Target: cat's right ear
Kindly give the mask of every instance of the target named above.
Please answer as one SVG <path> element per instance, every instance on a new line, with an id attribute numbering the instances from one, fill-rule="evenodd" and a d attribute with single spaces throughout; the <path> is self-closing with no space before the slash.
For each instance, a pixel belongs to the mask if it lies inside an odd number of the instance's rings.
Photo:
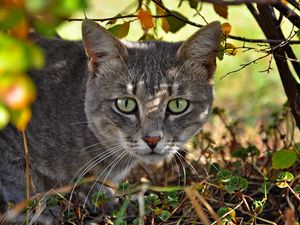
<path id="1" fill-rule="evenodd" d="M 82 32 L 83 44 L 87 55 L 89 59 L 89 71 L 91 76 L 94 76 L 97 69 L 101 64 L 109 61 L 111 63 L 118 61 L 122 58 L 126 56 L 127 52 L 125 46 L 116 38 L 112 35 L 105 29 L 97 23 L 89 19 L 85 19 L 82 23 Z"/>

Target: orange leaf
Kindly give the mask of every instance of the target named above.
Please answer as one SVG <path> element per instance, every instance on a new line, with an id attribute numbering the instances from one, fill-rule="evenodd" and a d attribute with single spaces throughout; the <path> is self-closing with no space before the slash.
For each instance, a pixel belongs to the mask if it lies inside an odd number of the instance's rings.
<path id="1" fill-rule="evenodd" d="M 148 12 L 148 11 L 141 9 L 140 9 L 138 13 L 138 17 L 140 20 L 141 24 L 144 29 L 149 29 L 153 27 L 154 26 L 153 19 L 151 13 Z"/>
<path id="2" fill-rule="evenodd" d="M 227 37 L 231 31 L 231 27 L 232 28 L 230 24 L 227 22 L 225 23 L 223 23 L 221 29 L 222 27 L 222 31 L 223 35 Z"/>
<path id="3" fill-rule="evenodd" d="M 167 34 L 170 30 L 170 26 L 167 19 L 165 18 L 160 19 L 162 20 L 162 27 L 163 29 Z"/>
<path id="4" fill-rule="evenodd" d="M 226 19 L 227 19 L 228 15 L 228 6 L 226 5 L 217 4 L 213 4 L 213 7 L 216 13 L 222 17 Z"/>
<path id="5" fill-rule="evenodd" d="M 10 31 L 11 35 L 13 35 L 15 37 L 22 39 L 26 39 L 28 35 L 29 31 L 29 27 L 27 22 L 25 18 L 23 17 L 19 23 L 12 29 Z"/>

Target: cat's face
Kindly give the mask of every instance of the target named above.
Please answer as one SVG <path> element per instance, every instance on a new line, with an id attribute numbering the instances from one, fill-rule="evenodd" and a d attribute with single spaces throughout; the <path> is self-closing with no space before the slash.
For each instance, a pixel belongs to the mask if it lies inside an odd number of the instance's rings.
<path id="1" fill-rule="evenodd" d="M 213 88 L 211 80 L 215 67 L 215 59 L 219 45 L 221 33 L 219 23 L 213 23 L 202 29 L 185 42 L 181 43 L 150 42 L 144 43 L 128 43 L 117 40 L 96 23 L 86 20 L 83 24 L 83 41 L 89 60 L 89 69 L 90 77 L 87 84 L 86 105 L 86 112 L 90 127 L 101 143 L 109 149 L 119 146 L 128 153 L 141 161 L 155 163 L 172 155 L 190 138 L 198 132 L 208 117 L 213 99 Z"/>

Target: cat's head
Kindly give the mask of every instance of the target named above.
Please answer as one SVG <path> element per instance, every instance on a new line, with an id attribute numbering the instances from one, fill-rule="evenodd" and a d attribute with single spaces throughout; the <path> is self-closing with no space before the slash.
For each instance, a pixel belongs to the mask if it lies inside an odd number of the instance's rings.
<path id="1" fill-rule="evenodd" d="M 219 49 L 221 34 L 220 22 L 214 22 L 202 28 L 187 40 L 181 43 L 151 42 L 130 43 L 120 41 L 95 22 L 86 19 L 82 24 L 83 42 L 88 57 L 89 79 L 87 84 L 86 103 L 86 112 L 90 127 L 99 140 L 106 148 L 110 148 L 118 154 L 126 152 L 142 161 L 153 163 L 171 156 L 189 139 L 199 131 L 203 124 L 208 118 L 213 100 L 213 89 L 212 80 L 216 65 L 215 59 Z"/>

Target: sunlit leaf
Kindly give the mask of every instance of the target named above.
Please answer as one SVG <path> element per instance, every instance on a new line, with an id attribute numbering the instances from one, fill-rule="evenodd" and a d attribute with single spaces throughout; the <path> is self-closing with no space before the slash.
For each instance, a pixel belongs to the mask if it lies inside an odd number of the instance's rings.
<path id="1" fill-rule="evenodd" d="M 227 19 L 228 15 L 228 6 L 226 5 L 217 4 L 213 4 L 214 11 L 219 15 L 224 18 Z"/>
<path id="2" fill-rule="evenodd" d="M 17 110 L 21 109 L 28 106 L 30 104 L 35 100 L 36 94 L 35 86 L 34 85 L 30 78 L 24 75 L 20 75 L 18 76 L 14 76 L 14 79 L 12 83 L 7 87 L 6 88 L 6 92 L 4 95 L 4 99 L 3 99 L 5 103 L 10 109 Z"/>
<path id="3" fill-rule="evenodd" d="M 293 180 L 294 178 L 293 174 L 289 172 L 285 171 L 287 172 L 281 172 L 278 176 L 276 180 L 276 185 L 280 188 L 284 188 L 288 187 L 288 183 L 286 182 L 289 182 Z"/>
<path id="4" fill-rule="evenodd" d="M 234 45 L 230 43 L 226 43 L 225 46 L 225 52 L 226 54 L 235 56 L 237 54 L 237 50 L 235 46 Z"/>
<path id="5" fill-rule="evenodd" d="M 149 29 L 153 27 L 154 25 L 152 16 L 150 12 L 143 9 L 140 9 L 138 12 L 138 17 L 140 21 L 143 28 L 145 29 Z"/>
<path id="6" fill-rule="evenodd" d="M 25 130 L 30 120 L 32 115 L 31 111 L 29 107 L 26 107 L 26 108 L 19 110 L 13 110 L 11 114 L 11 121 L 14 126 L 19 130 L 21 131 Z"/>
<path id="7" fill-rule="evenodd" d="M 123 38 L 126 37 L 129 31 L 130 26 L 130 22 L 124 22 L 126 23 L 116 25 L 108 29 L 108 31 L 114 35 L 115 36 L 119 38 Z"/>
<path id="8" fill-rule="evenodd" d="M 272 167 L 275 169 L 283 169 L 291 167 L 296 162 L 297 158 L 297 153 L 293 150 L 283 150 L 273 153 L 272 158 Z"/>
<path id="9" fill-rule="evenodd" d="M 4 105 L 0 104 L 0 130 L 4 128 L 9 122 L 10 119 L 10 115 L 8 110 Z"/>
<path id="10" fill-rule="evenodd" d="M 61 0 L 56 3 L 58 3 L 55 8 L 55 13 L 57 13 L 59 15 L 68 15 L 75 11 L 75 10 L 79 10 L 85 8 L 86 6 L 85 0 Z"/>
<path id="11" fill-rule="evenodd" d="M 170 31 L 173 33 L 175 33 L 179 30 L 184 26 L 187 24 L 184 21 L 180 20 L 173 16 L 171 16 L 166 18 L 170 27 Z M 171 11 L 171 13 L 176 15 L 180 17 L 184 20 L 187 20 L 187 18 L 178 12 L 176 11 Z"/>
<path id="12" fill-rule="evenodd" d="M 223 35 L 227 37 L 230 33 L 232 28 L 230 24 L 227 22 L 225 23 L 223 23 L 221 27 Z"/>
<path id="13" fill-rule="evenodd" d="M 166 18 L 162 18 L 161 20 L 162 22 L 162 27 L 163 29 L 167 34 L 170 30 L 170 26 L 167 19 Z"/>
<path id="14" fill-rule="evenodd" d="M 27 70 L 29 68 L 41 68 L 44 63 L 44 58 L 40 48 L 26 41 L 22 41 L 9 36 L 4 34 L 0 34 L 0 41 L 1 45 L 0 52 L 0 72 L 7 71 L 11 71 L 15 72 Z"/>
<path id="15" fill-rule="evenodd" d="M 50 2 L 48 1 L 50 0 L 42 0 L 44 1 L 38 0 L 26 0 L 25 5 L 26 9 L 32 12 L 36 13 L 40 12 L 48 7 Z"/>

